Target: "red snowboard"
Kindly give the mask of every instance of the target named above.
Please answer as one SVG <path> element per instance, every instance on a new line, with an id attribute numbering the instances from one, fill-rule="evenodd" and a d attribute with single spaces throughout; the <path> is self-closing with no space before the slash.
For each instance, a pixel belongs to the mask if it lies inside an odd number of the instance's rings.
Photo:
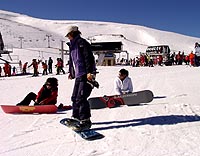
<path id="1" fill-rule="evenodd" d="M 5 105 L 1 105 L 2 110 L 6 113 L 17 114 L 28 114 L 39 113 L 39 114 L 43 113 L 47 114 L 45 113 L 56 113 L 57 111 L 57 106 L 55 105 L 49 105 L 33 106 L 21 106 Z"/>

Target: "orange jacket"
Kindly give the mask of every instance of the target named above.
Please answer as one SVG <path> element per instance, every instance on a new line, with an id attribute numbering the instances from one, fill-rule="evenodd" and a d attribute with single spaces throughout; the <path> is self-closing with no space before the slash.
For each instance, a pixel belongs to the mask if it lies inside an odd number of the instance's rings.
<path id="1" fill-rule="evenodd" d="M 189 59 L 192 60 L 195 58 L 195 55 L 192 53 L 189 54 Z"/>
<path id="2" fill-rule="evenodd" d="M 43 63 L 45 64 L 42 64 L 43 69 L 47 69 L 47 64 Z"/>

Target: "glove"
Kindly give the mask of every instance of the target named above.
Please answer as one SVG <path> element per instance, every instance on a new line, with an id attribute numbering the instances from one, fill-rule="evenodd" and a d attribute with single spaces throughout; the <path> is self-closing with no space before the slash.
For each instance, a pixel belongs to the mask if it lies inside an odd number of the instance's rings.
<path id="1" fill-rule="evenodd" d="M 87 75 L 87 79 L 90 81 L 94 80 L 93 79 L 93 74 L 89 73 Z"/>
<path id="2" fill-rule="evenodd" d="M 93 80 L 91 81 L 87 81 L 87 82 L 92 88 L 97 87 L 95 88 L 99 88 L 99 83 L 97 81 Z"/>
<path id="3" fill-rule="evenodd" d="M 39 103 L 37 102 L 35 102 L 34 105 L 35 106 L 39 105 Z"/>

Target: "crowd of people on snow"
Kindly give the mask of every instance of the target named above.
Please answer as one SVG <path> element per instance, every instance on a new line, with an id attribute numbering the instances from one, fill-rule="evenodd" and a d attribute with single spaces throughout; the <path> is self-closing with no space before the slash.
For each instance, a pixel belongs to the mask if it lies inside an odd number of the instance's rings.
<path id="1" fill-rule="evenodd" d="M 146 66 L 153 67 L 157 65 L 161 66 L 166 65 L 183 65 L 197 66 L 195 67 L 200 66 L 200 45 L 197 41 L 195 44 L 194 50 L 189 53 L 190 54 L 185 54 L 185 53 L 180 51 L 177 53 L 174 52 L 164 57 L 161 55 L 154 55 L 150 56 L 146 54 L 140 54 L 140 56 L 138 56 L 129 60 L 122 58 L 121 60 L 117 59 L 117 64 L 124 65 L 130 65 L 133 67 L 141 67 Z"/>
<path id="2" fill-rule="evenodd" d="M 164 57 L 164 59 L 162 55 L 153 56 L 149 56 L 146 54 L 141 54 L 140 56 L 127 60 L 123 58 L 121 60 L 117 59 L 117 64 L 124 65 L 129 65 L 133 67 L 142 67 L 146 66 L 150 67 L 168 65 L 183 65 L 196 66 L 200 66 L 200 56 L 198 56 L 196 51 L 194 50 L 196 52 L 191 51 L 187 56 L 184 52 L 179 51 L 177 54 L 174 52 L 168 56 Z M 53 70 L 53 60 L 50 56 L 49 59 L 44 61 L 33 59 L 30 65 L 29 66 L 27 61 L 23 65 L 21 61 L 19 61 L 19 69 L 14 66 L 12 67 L 9 62 L 5 62 L 3 67 L 0 66 L 0 77 L 5 76 L 25 75 L 28 74 L 27 69 L 28 68 L 33 67 L 33 76 L 38 76 L 39 72 L 38 70 L 40 63 L 43 71 L 41 75 L 45 75 L 52 74 Z M 61 58 L 57 58 L 55 66 L 56 68 L 56 74 L 58 75 L 61 73 L 65 74 L 64 68 L 63 61 Z M 198 43 L 195 43 L 195 49 L 198 49 L 200 52 L 200 47 Z"/>
<path id="3" fill-rule="evenodd" d="M 168 56 L 163 58 L 163 56 L 162 55 L 154 56 L 149 56 L 145 54 L 139 55 L 141 56 L 128 60 L 130 61 L 125 61 L 126 63 L 124 64 L 128 64 L 134 67 L 139 67 L 146 66 L 153 67 L 157 65 L 161 66 L 166 65 L 184 65 L 182 64 L 193 66 L 198 66 L 200 65 L 199 62 L 200 60 L 198 56 L 193 53 L 193 51 L 191 51 L 191 53 L 187 55 L 183 54 L 185 53 L 180 51 L 176 54 L 175 52 L 172 54 Z M 122 59 L 121 62 L 124 62 Z"/>
<path id="4" fill-rule="evenodd" d="M 33 68 L 33 76 L 38 76 L 39 72 L 39 65 L 41 65 L 42 69 L 42 75 L 46 75 L 54 73 L 53 72 L 53 60 L 50 56 L 49 59 L 44 61 L 39 60 L 35 59 L 32 59 L 32 61 L 29 65 L 28 62 L 21 63 L 23 62 L 20 59 L 19 64 L 17 69 L 15 66 L 12 67 L 9 62 L 5 62 L 2 68 L 0 65 L 0 77 L 5 76 L 7 76 L 24 75 L 32 73 L 29 71 L 31 70 L 30 68 L 28 73 L 27 69 L 31 67 Z M 64 75 L 65 73 L 63 66 L 64 68 L 63 61 L 61 58 L 57 58 L 55 66 L 56 70 L 56 74 L 58 75 L 62 72 Z"/>

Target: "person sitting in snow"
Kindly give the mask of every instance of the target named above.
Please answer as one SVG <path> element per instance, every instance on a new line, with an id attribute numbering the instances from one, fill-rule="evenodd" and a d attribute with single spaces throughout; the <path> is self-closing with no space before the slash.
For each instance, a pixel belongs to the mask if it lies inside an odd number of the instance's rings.
<path id="1" fill-rule="evenodd" d="M 58 80 L 56 78 L 52 77 L 53 78 L 48 78 L 45 83 L 39 91 L 37 95 L 35 93 L 31 92 L 19 103 L 18 102 L 17 106 L 25 106 L 30 104 L 32 100 L 34 101 L 34 105 L 55 105 L 57 103 L 58 89 Z"/>
<path id="2" fill-rule="evenodd" d="M 128 70 L 124 69 L 122 69 L 119 71 L 119 75 L 114 81 L 114 86 L 115 94 L 117 95 L 121 95 L 133 92 L 133 87 L 131 78 L 128 76 L 129 74 Z"/>

